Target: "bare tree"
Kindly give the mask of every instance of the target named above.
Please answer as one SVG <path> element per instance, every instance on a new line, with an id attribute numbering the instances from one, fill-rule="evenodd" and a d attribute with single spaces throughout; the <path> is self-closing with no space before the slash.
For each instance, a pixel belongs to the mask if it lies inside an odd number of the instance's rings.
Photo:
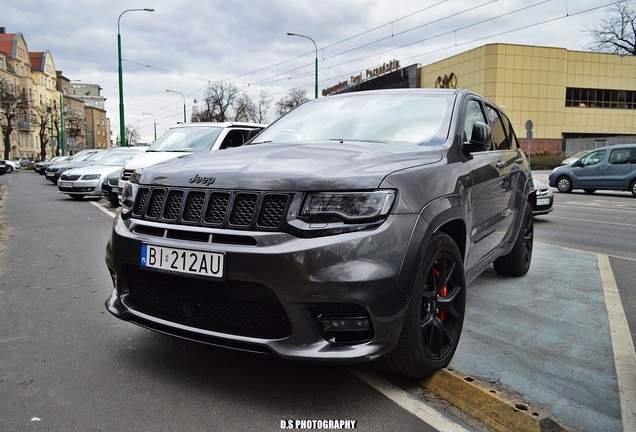
<path id="1" fill-rule="evenodd" d="M 0 125 L 3 133 L 4 141 L 4 159 L 10 159 L 11 143 L 11 134 L 17 124 L 19 117 L 27 107 L 27 98 L 20 92 L 18 88 L 10 84 L 3 78 L 0 78 Z"/>
<path id="2" fill-rule="evenodd" d="M 136 145 L 139 141 L 140 137 L 140 133 L 139 129 L 133 126 L 127 125 L 125 127 L 125 141 L 127 146 L 131 146 Z"/>
<path id="3" fill-rule="evenodd" d="M 267 114 L 271 103 L 271 99 L 267 91 L 263 90 L 259 95 L 259 97 L 256 103 L 256 107 L 255 114 L 253 121 L 257 123 L 265 123 Z"/>
<path id="4" fill-rule="evenodd" d="M 266 91 L 262 91 L 259 95 L 259 98 L 255 101 L 249 97 L 246 93 L 241 93 L 234 103 L 234 117 L 235 121 L 240 121 L 258 123 L 265 123 L 267 112 L 271 103 L 271 99 Z"/>
<path id="5" fill-rule="evenodd" d="M 620 0 L 610 5 L 608 16 L 602 20 L 600 26 L 586 30 L 593 36 L 594 41 L 589 48 L 594 51 L 626 55 L 636 55 L 636 0 Z"/>
<path id="6" fill-rule="evenodd" d="M 49 134 L 48 133 L 51 128 L 50 118 L 51 116 L 52 104 L 50 103 L 47 105 L 37 105 L 32 109 L 33 113 L 34 122 L 37 126 L 37 130 L 40 142 L 40 158 L 43 160 L 47 159 L 46 148 L 49 138 Z"/>
<path id="7" fill-rule="evenodd" d="M 285 114 L 308 100 L 308 98 L 306 94 L 306 90 L 302 89 L 294 88 L 289 91 L 280 101 L 276 102 L 276 110 L 278 115 L 281 116 Z"/>
<path id="8" fill-rule="evenodd" d="M 66 128 L 67 136 L 70 138 L 75 139 L 76 142 L 81 140 L 85 140 L 86 136 L 86 131 L 84 125 L 84 119 L 82 115 L 75 113 L 69 115 L 65 117 Z"/>
<path id="9" fill-rule="evenodd" d="M 204 108 L 195 116 L 193 116 L 193 121 L 198 121 L 202 122 L 207 121 L 221 122 L 228 121 L 232 118 L 230 111 L 239 96 L 239 91 L 237 87 L 230 83 L 222 82 L 214 82 L 209 85 L 206 91 L 206 95 L 204 101 Z"/>
<path id="10" fill-rule="evenodd" d="M 240 93 L 236 98 L 233 104 L 234 114 L 234 121 L 241 122 L 250 122 L 255 117 L 256 107 L 255 103 L 251 99 L 246 93 Z"/>
<path id="11" fill-rule="evenodd" d="M 55 131 L 54 137 L 57 137 L 55 144 L 55 153 L 54 151 L 55 156 L 60 156 L 61 136 L 61 117 L 59 108 L 56 100 L 52 100 L 52 105 L 49 105 L 52 124 Z"/>

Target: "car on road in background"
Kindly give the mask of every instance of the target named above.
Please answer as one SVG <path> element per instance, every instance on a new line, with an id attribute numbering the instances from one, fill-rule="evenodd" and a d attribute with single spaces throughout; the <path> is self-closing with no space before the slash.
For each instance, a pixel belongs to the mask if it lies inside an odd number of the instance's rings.
<path id="1" fill-rule="evenodd" d="M 18 161 L 12 160 L 4 160 L 6 167 L 5 173 L 9 174 L 15 172 L 20 171 L 21 167 L 21 165 Z"/>
<path id="2" fill-rule="evenodd" d="M 123 205 L 106 248 L 106 260 L 114 288 L 105 306 L 116 317 L 162 333 L 223 347 L 277 355 L 283 358 L 345 364 L 375 361 L 390 372 L 416 377 L 429 375 L 449 364 L 459 341 L 465 313 L 466 286 L 492 264 L 499 274 L 521 277 L 529 271 L 533 247 L 533 214 L 529 199 L 533 177 L 508 117 L 495 104 L 474 93 L 457 89 L 397 89 L 346 93 L 308 101 L 277 120 L 246 145 L 220 151 L 191 154 L 133 172 L 122 195 Z"/>
<path id="3" fill-rule="evenodd" d="M 582 157 L 589 153 L 589 152 L 593 150 L 582 150 L 584 151 L 580 151 L 565 159 L 561 162 L 561 165 L 570 165 L 578 160 Z"/>
<path id="4" fill-rule="evenodd" d="M 587 193 L 593 193 L 597 190 L 608 190 L 629 191 L 636 197 L 636 144 L 622 144 L 597 148 L 570 165 L 564 165 L 556 168 L 549 174 L 549 183 L 551 187 L 556 187 L 559 192 L 568 193 L 575 189 L 582 189 Z"/>
<path id="5" fill-rule="evenodd" d="M 88 165 L 70 169 L 63 171 L 57 183 L 59 192 L 68 195 L 74 199 L 81 199 L 85 197 L 102 197 L 102 183 L 109 174 L 120 172 L 122 166 L 133 157 L 138 154 L 145 151 L 148 147 L 140 147 L 126 147 L 113 149 L 105 154 L 102 158 Z"/>
<path id="6" fill-rule="evenodd" d="M 13 161 L 18 164 L 19 164 L 21 168 L 25 168 L 28 167 L 31 162 L 29 158 L 25 157 L 15 157 Z"/>
<path id="7" fill-rule="evenodd" d="M 532 206 L 534 216 L 543 215 L 553 212 L 554 194 L 549 185 L 542 181 L 535 178 L 533 178 L 533 183 L 534 189 L 529 198 L 529 201 Z"/>
<path id="8" fill-rule="evenodd" d="M 219 150 L 241 146 L 253 136 L 264 128 L 264 124 L 230 122 L 221 123 L 211 122 L 196 122 L 176 125 L 171 128 L 151 145 L 146 153 L 137 156 L 128 162 L 122 169 L 118 185 L 119 195 L 128 182 L 129 177 L 135 170 L 142 169 L 151 165 L 188 154 Z"/>

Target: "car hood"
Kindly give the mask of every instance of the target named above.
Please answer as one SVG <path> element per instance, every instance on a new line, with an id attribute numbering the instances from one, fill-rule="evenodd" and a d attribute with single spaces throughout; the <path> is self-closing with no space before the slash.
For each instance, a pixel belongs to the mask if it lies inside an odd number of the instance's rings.
<path id="1" fill-rule="evenodd" d="M 333 190 L 377 188 L 390 173 L 415 166 L 434 163 L 442 159 L 442 147 L 401 146 L 394 144 L 347 142 L 322 142 L 302 144 L 255 144 L 208 153 L 189 155 L 142 170 L 140 183 L 145 184 L 185 187 L 198 187 L 205 186 L 227 189 L 296 190 Z"/>
<path id="2" fill-rule="evenodd" d="M 71 163 L 66 162 L 62 163 L 54 163 L 48 166 L 51 168 L 59 169 L 60 168 L 70 169 L 84 166 L 89 165 L 94 161 L 89 161 L 83 160 L 85 161 L 69 162 Z"/>
<path id="3" fill-rule="evenodd" d="M 154 164 L 186 155 L 191 154 L 186 152 L 160 152 L 150 151 L 148 152 L 141 153 L 135 156 L 131 159 L 124 165 L 124 169 L 131 170 L 135 170 L 141 168 L 145 168 Z"/>
<path id="4" fill-rule="evenodd" d="M 99 174 L 101 175 L 108 174 L 115 172 L 120 172 L 121 168 L 121 165 L 104 165 L 94 164 L 96 165 L 91 165 L 70 169 L 63 173 L 69 175 L 73 174 L 76 175 Z"/>

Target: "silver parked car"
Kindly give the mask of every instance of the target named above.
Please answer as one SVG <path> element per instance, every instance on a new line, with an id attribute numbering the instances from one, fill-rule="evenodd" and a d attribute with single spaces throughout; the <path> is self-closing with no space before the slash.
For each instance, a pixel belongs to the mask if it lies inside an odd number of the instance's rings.
<path id="1" fill-rule="evenodd" d="M 113 149 L 102 158 L 88 165 L 76 168 L 72 168 L 67 170 L 62 173 L 57 183 L 59 192 L 70 196 L 74 199 L 81 199 L 85 197 L 102 197 L 102 183 L 107 176 L 113 173 L 120 172 L 122 166 L 133 157 L 138 154 L 145 151 L 149 147 L 129 147 L 127 148 Z"/>

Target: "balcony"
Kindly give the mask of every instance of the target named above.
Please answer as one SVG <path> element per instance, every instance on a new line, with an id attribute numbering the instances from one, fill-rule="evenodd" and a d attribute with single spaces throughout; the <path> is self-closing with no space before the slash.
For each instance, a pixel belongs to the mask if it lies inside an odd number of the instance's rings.
<path id="1" fill-rule="evenodd" d="M 17 128 L 21 131 L 30 131 L 31 129 L 30 122 L 26 121 L 18 121 Z"/>

